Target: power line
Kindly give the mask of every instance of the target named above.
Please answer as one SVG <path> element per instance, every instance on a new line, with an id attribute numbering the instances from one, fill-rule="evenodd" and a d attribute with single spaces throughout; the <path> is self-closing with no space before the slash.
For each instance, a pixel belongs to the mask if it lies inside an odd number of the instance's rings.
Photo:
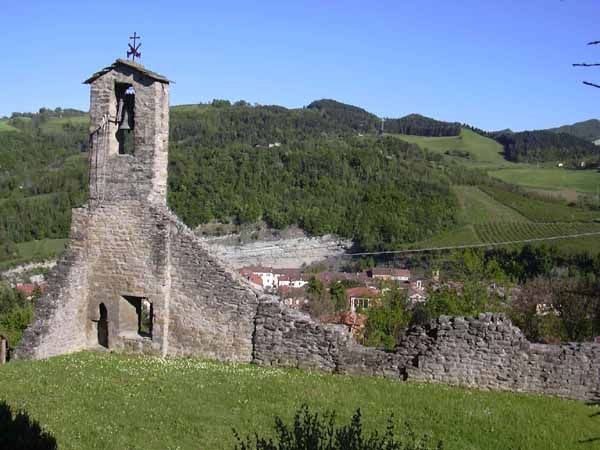
<path id="1" fill-rule="evenodd" d="M 343 255 L 348 257 L 373 255 L 394 254 L 427 252 L 434 251 L 441 251 L 457 249 L 491 247 L 534 242 L 557 240 L 582 237 L 600 235 L 600 231 L 598 232 L 592 232 L 567 235 L 554 236 L 550 237 L 525 239 L 521 240 L 505 241 L 491 243 L 469 244 L 452 246 L 411 249 L 385 251 L 375 252 L 362 252 Z"/>
<path id="2" fill-rule="evenodd" d="M 558 240 L 600 235 L 600 231 L 592 232 L 547 237 L 486 243 L 470 244 L 465 244 L 452 246 L 432 247 L 413 249 L 406 249 L 382 251 L 370 252 L 361 252 L 331 255 L 335 257 L 350 257 L 384 255 L 397 254 L 422 253 L 437 251 L 443 251 L 463 249 L 493 247 L 517 244 Z M 304 256 L 297 255 L 298 252 L 304 251 L 328 249 L 333 250 L 339 248 L 334 245 L 329 245 L 325 246 L 316 246 L 286 250 L 281 247 L 273 246 L 266 249 L 267 250 L 280 249 L 284 251 L 297 253 L 294 255 L 285 255 L 277 256 L 272 254 L 270 255 L 245 253 L 238 256 L 242 258 L 264 258 L 275 257 L 279 259 L 289 259 L 310 258 L 310 255 Z M 315 255 L 312 257 L 323 256 L 321 255 Z"/>

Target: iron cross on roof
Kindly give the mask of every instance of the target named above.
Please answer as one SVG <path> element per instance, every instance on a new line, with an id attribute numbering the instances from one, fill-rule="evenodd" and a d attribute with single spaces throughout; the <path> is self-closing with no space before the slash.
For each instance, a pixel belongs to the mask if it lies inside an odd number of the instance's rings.
<path id="1" fill-rule="evenodd" d="M 139 52 L 139 48 L 141 47 L 141 42 L 138 44 L 136 44 L 136 40 L 141 39 L 141 36 L 138 36 L 135 31 L 134 33 L 135 34 L 128 39 L 133 40 L 133 46 L 130 42 L 129 45 L 128 43 L 129 49 L 127 52 L 127 56 L 128 60 L 131 56 L 131 58 L 134 63 L 137 56 L 138 60 L 141 56 L 141 52 Z"/>

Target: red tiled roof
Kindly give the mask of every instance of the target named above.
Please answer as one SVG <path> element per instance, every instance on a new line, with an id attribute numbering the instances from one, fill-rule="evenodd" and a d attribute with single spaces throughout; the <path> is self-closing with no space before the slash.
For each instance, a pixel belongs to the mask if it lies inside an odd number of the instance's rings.
<path id="1" fill-rule="evenodd" d="M 24 284 L 17 284 L 15 287 L 16 290 L 22 293 L 27 297 L 31 297 L 37 286 L 36 284 L 26 283 L 22 283 Z"/>
<path id="2" fill-rule="evenodd" d="M 378 275 L 383 276 L 406 277 L 410 277 L 411 273 L 410 270 L 405 269 L 401 269 L 381 267 L 376 267 L 371 270 L 373 276 Z"/>
<path id="3" fill-rule="evenodd" d="M 346 297 L 350 299 L 350 298 L 365 297 L 370 297 L 368 298 L 376 297 L 380 295 L 380 291 L 378 289 L 370 287 L 356 287 L 352 288 L 346 289 Z"/>
<path id="4" fill-rule="evenodd" d="M 291 268 L 283 268 L 279 269 L 273 269 L 273 273 L 276 274 L 280 275 L 281 280 L 281 276 L 285 276 L 289 278 L 291 280 L 300 280 L 301 278 L 301 274 L 300 270 Z"/>
<path id="5" fill-rule="evenodd" d="M 249 281 L 257 285 L 262 286 L 263 286 L 262 278 L 258 275 L 254 274 L 251 274 L 249 277 Z"/>
<path id="6" fill-rule="evenodd" d="M 322 272 L 315 275 L 316 278 L 324 283 L 330 283 L 338 281 L 348 280 L 355 281 L 364 281 L 368 278 L 366 274 L 362 273 L 335 272 L 334 272 Z"/>

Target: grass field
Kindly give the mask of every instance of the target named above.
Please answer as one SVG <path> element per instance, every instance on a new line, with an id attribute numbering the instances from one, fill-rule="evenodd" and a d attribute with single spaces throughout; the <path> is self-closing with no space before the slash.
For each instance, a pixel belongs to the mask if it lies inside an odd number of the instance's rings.
<path id="1" fill-rule="evenodd" d="M 347 422 L 356 408 L 361 408 L 366 430 L 383 429 L 391 412 L 399 423 L 409 419 L 417 433 L 429 432 L 443 441 L 447 450 L 519 449 L 535 450 L 574 449 L 599 449 L 600 443 L 579 443 L 600 436 L 600 418 L 590 417 L 599 410 L 579 402 L 524 394 L 482 392 L 439 385 L 414 384 L 375 378 L 336 376 L 290 370 L 270 369 L 247 365 L 228 365 L 192 359 L 137 358 L 107 354 L 82 353 L 38 362 L 15 362 L 0 367 L 0 397 L 14 409 L 22 409 L 55 437 L 61 450 L 108 449 L 112 450 L 233 449 L 233 427 L 243 435 L 257 431 L 261 433 L 271 432 L 276 414 L 289 421 L 298 407 L 305 403 L 318 412 L 335 408 L 341 421 Z"/>
<path id="2" fill-rule="evenodd" d="M 558 202 L 548 202 L 543 200 L 522 195 L 517 192 L 512 192 L 494 187 L 484 186 L 480 188 L 495 200 L 511 208 L 532 221 L 537 222 L 587 222 L 600 218 L 600 212 L 595 212 L 568 206 Z"/>
<path id="3" fill-rule="evenodd" d="M 7 121 L 3 120 L 4 121 L 0 121 L 0 132 L 11 131 L 19 131 L 18 129 L 14 127 L 7 123 Z"/>
<path id="4" fill-rule="evenodd" d="M 513 209 L 497 201 L 488 194 L 477 187 L 473 186 L 454 186 L 453 189 L 459 201 L 460 206 L 459 215 L 459 221 L 466 224 L 479 224 L 493 222 L 526 222 L 529 220 Z"/>
<path id="5" fill-rule="evenodd" d="M 574 208 L 555 202 L 550 203 L 539 199 L 527 197 L 517 193 L 487 186 L 478 187 L 472 186 L 454 186 L 453 189 L 459 201 L 458 226 L 453 230 L 446 231 L 426 240 L 415 243 L 407 248 L 430 248 L 505 242 L 554 237 L 594 232 L 600 232 L 600 224 L 592 220 L 600 217 L 600 214 Z M 532 242 L 532 246 L 545 244 L 557 246 L 564 253 L 583 252 L 600 253 L 600 234 L 566 239 L 555 239 L 539 242 Z M 520 246 L 524 244 L 516 244 L 512 247 Z"/>
<path id="6" fill-rule="evenodd" d="M 31 241 L 17 244 L 19 256 L 16 258 L 0 262 L 0 270 L 21 264 L 37 261 L 41 261 L 54 258 L 60 255 L 64 250 L 68 239 L 43 239 L 45 240 Z"/>
<path id="7" fill-rule="evenodd" d="M 598 189 L 600 189 L 600 173 L 594 170 L 570 170 L 558 168 L 537 168 L 533 166 L 526 167 L 506 168 L 489 172 L 490 175 L 503 181 L 529 188 L 553 191 L 558 191 L 574 189 L 578 192 L 596 194 Z"/>
<path id="8" fill-rule="evenodd" d="M 86 115 L 51 119 L 44 123 L 41 127 L 42 130 L 47 133 L 58 132 L 62 132 L 65 125 L 70 124 L 76 125 L 89 124 L 89 117 L 86 113 Z"/>
<path id="9" fill-rule="evenodd" d="M 460 136 L 440 137 L 425 137 L 409 135 L 394 135 L 401 139 L 416 144 L 422 148 L 437 153 L 444 153 L 449 150 L 458 150 L 467 152 L 472 156 L 469 159 L 456 157 L 452 159 L 460 160 L 466 164 L 482 163 L 491 164 L 495 166 L 509 166 L 513 164 L 503 158 L 503 149 L 501 145 L 493 140 L 482 136 L 467 129 L 462 129 Z"/>

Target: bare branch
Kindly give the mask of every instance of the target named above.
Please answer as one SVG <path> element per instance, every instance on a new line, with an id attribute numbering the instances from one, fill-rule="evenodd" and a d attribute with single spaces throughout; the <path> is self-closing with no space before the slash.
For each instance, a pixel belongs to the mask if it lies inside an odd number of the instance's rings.
<path id="1" fill-rule="evenodd" d="M 600 41 L 593 41 L 591 42 L 590 42 L 586 45 L 595 45 L 600 44 Z"/>
<path id="2" fill-rule="evenodd" d="M 597 88 L 600 88 L 600 85 L 589 82 L 583 81 L 583 84 Z"/>
<path id="3" fill-rule="evenodd" d="M 585 67 L 600 66 L 600 63 L 574 63 L 573 66 L 578 67 Z"/>

